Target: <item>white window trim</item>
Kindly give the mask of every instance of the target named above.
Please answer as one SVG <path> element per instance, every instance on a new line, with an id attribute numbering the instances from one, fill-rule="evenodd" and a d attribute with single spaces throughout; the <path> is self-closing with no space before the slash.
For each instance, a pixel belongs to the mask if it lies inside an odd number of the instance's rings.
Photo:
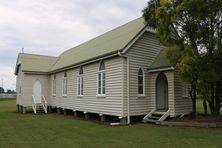
<path id="1" fill-rule="evenodd" d="M 145 73 L 142 67 L 141 69 L 143 73 L 143 94 L 139 94 L 138 92 L 138 97 L 145 97 Z M 139 85 L 138 83 L 137 85 Z M 140 69 L 140 68 L 139 67 L 139 69 Z M 138 82 L 138 81 L 137 80 L 137 82 Z"/>
<path id="2" fill-rule="evenodd" d="M 67 77 L 63 77 L 62 81 L 62 96 L 65 97 L 67 96 Z M 66 94 L 64 94 L 64 82 L 63 81 L 66 80 Z"/>
<path id="3" fill-rule="evenodd" d="M 79 90 L 78 91 L 79 87 L 78 88 L 79 84 L 79 78 L 82 78 L 83 80 L 83 75 L 78 75 L 77 78 L 77 97 L 84 97 L 84 93 L 82 95 L 81 93 L 81 89 L 84 91 L 84 88 L 81 88 L 81 87 L 82 80 L 80 83 L 80 94 L 78 94 Z"/>
<path id="4" fill-rule="evenodd" d="M 96 97 L 99 97 L 97 98 L 102 97 L 100 98 L 106 97 L 106 83 L 105 86 L 105 94 L 101 94 L 103 93 L 99 94 L 98 92 L 99 90 L 98 85 L 99 77 L 99 73 L 104 73 L 107 71 L 105 70 L 100 70 L 102 71 L 98 71 L 97 74 L 97 93 Z M 102 85 L 101 90 L 102 93 L 103 84 L 103 81 L 101 81 L 101 87 Z M 106 82 L 106 77 L 105 80 Z M 102 77 L 101 78 L 102 80 Z"/>
<path id="5" fill-rule="evenodd" d="M 52 82 L 52 96 L 56 96 L 56 78 L 55 80 L 53 77 Z M 55 94 L 54 91 L 54 87 L 55 87 Z M 54 84 L 54 82 L 55 82 L 55 83 Z M 54 86 L 54 85 L 55 85 L 55 86 Z"/>

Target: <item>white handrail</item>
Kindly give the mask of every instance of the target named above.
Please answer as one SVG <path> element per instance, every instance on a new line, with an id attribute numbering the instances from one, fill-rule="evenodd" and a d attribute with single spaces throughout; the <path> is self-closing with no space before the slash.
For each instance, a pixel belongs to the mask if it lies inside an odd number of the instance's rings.
<path id="1" fill-rule="evenodd" d="M 42 98 L 45 104 L 47 104 L 47 102 L 44 96 L 42 94 Z"/>
<path id="2" fill-rule="evenodd" d="M 147 118 L 151 116 L 155 111 L 155 109 L 152 109 L 143 119 L 143 121 L 147 120 Z"/>
<path id="3" fill-rule="evenodd" d="M 42 94 L 41 99 L 41 103 L 36 103 L 36 101 L 34 95 L 32 95 L 33 102 L 32 107 L 35 114 L 37 114 L 37 104 L 41 105 L 39 104 L 41 104 L 45 112 L 46 114 L 47 112 L 47 102 L 44 96 Z"/>
<path id="4" fill-rule="evenodd" d="M 164 114 L 158 121 L 162 122 L 163 121 L 168 117 L 170 113 L 170 109 L 168 109 L 168 111 L 164 113 Z"/>
<path id="5" fill-rule="evenodd" d="M 34 105 L 35 103 L 36 105 L 36 102 L 33 94 L 32 96 Z"/>

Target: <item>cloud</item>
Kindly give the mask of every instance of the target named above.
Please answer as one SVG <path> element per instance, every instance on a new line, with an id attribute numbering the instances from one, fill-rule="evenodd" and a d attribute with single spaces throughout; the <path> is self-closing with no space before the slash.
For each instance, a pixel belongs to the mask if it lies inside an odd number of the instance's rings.
<path id="1" fill-rule="evenodd" d="M 147 1 L 145 0 L 132 1 L 126 0 L 115 0 L 111 1 L 103 0 L 53 0 L 16 0 L 10 1 L 0 0 L 0 41 L 0 69 L 1 67 L 0 79 L 5 79 L 6 87 L 15 88 L 15 76 L 13 76 L 14 68 L 18 52 L 20 52 L 22 47 L 26 52 L 31 53 L 51 55 L 57 56 L 66 50 L 110 30 L 142 15 L 141 11 L 146 5 Z"/>

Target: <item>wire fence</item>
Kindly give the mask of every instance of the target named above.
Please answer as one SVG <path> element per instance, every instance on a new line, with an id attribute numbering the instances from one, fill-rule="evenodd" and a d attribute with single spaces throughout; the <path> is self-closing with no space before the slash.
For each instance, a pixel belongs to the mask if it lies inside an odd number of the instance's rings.
<path id="1" fill-rule="evenodd" d="M 0 99 L 9 99 L 16 98 L 16 94 L 0 94 Z"/>

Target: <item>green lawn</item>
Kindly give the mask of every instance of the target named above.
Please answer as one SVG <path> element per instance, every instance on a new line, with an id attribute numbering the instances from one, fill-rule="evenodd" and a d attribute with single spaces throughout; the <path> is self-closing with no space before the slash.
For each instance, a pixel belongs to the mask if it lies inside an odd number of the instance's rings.
<path id="1" fill-rule="evenodd" d="M 8 101 L 0 101 L 0 148 L 10 148 L 14 147 L 19 148 L 19 147 L 26 148 L 34 147 L 39 148 L 43 147 L 64 148 L 72 147 L 75 148 L 81 147 L 96 148 L 103 148 L 108 147 L 115 148 L 122 147 L 129 148 L 151 147 L 172 148 L 176 147 L 183 148 L 190 148 L 188 147 L 196 148 L 222 147 L 222 131 L 214 129 L 204 129 L 167 127 L 151 125 L 152 124 L 137 124 L 129 126 L 124 126 L 112 127 L 106 124 L 101 124 L 91 121 L 80 120 L 74 119 L 70 116 L 66 117 L 62 115 L 48 114 L 49 115 L 17 114 L 15 111 L 15 100 L 10 100 Z"/>
<path id="2" fill-rule="evenodd" d="M 203 104 L 203 100 L 201 99 L 197 99 L 196 102 L 196 109 L 197 113 L 199 113 L 203 114 L 204 113 Z M 209 109 L 208 112 L 209 114 Z"/>

